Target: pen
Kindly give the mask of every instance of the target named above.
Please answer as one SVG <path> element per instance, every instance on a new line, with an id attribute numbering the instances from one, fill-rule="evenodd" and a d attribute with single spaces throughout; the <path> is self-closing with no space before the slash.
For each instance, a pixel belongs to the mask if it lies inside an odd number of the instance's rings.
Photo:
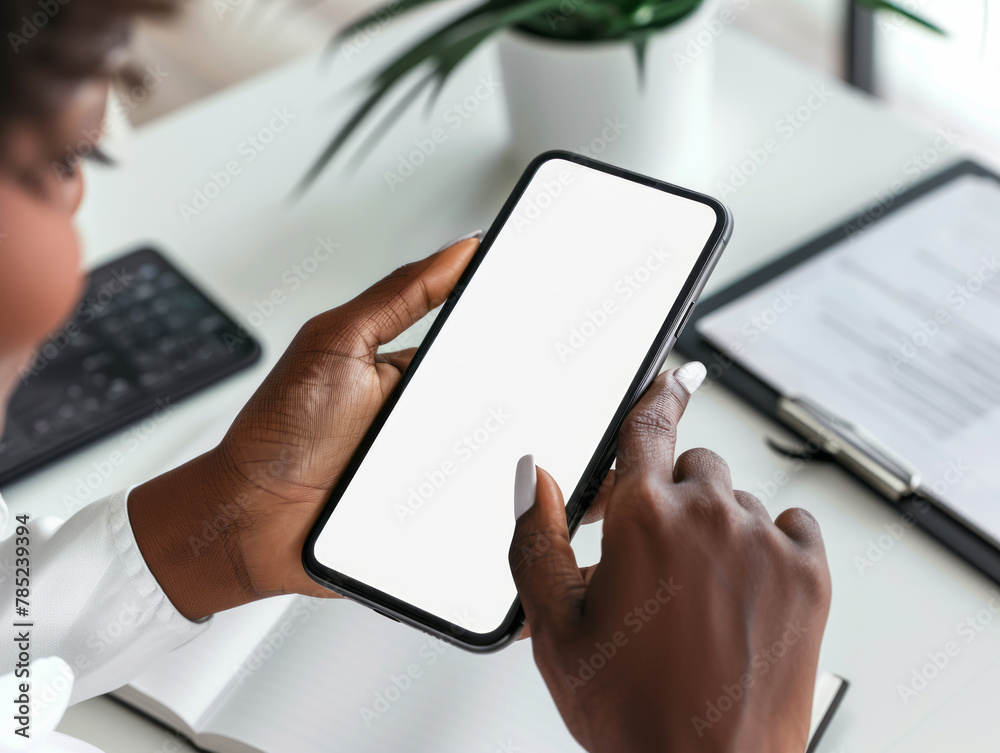
<path id="1" fill-rule="evenodd" d="M 837 460 L 852 470 L 886 496 L 897 501 L 918 491 L 921 481 L 918 471 L 905 460 L 894 453 L 865 428 L 836 416 L 808 399 L 797 397 L 780 397 L 777 413 L 782 422 L 819 446 Z"/>

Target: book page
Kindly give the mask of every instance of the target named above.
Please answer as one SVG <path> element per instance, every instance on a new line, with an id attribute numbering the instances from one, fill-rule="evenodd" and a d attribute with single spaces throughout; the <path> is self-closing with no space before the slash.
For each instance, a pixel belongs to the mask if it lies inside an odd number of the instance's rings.
<path id="1" fill-rule="evenodd" d="M 246 679 L 234 686 L 227 699 L 204 724 L 205 731 L 233 739 L 266 753 L 328 753 L 332 751 L 405 751 L 409 753 L 496 753 L 500 751 L 580 751 L 563 723 L 534 664 L 528 640 L 491 655 L 474 655 L 383 617 L 353 602 L 302 599 L 283 617 L 286 641 Z M 272 630 L 272 636 L 282 633 L 281 624 Z"/>
<path id="2" fill-rule="evenodd" d="M 1000 542 L 1000 470 L 994 451 L 1000 438 L 1000 209 L 1000 187 L 995 180 L 967 175 L 948 183 L 834 245 L 698 321 L 698 332 L 783 395 L 804 397 L 845 420 L 862 426 L 919 471 L 924 489 L 988 537 Z"/>
<path id="3" fill-rule="evenodd" d="M 126 687 L 132 690 L 121 697 L 130 702 L 136 692 L 169 709 L 193 731 L 199 732 L 217 701 L 226 694 L 226 688 L 235 680 L 248 658 L 257 655 L 262 637 L 266 635 L 289 606 L 291 597 L 279 597 L 256 602 L 213 616 L 207 629 L 188 643 L 160 658 Z"/>
<path id="4" fill-rule="evenodd" d="M 332 750 L 357 751 L 405 751 L 409 753 L 511 753 L 515 751 L 580 751 L 557 711 L 532 658 L 530 641 L 523 641 L 492 655 L 474 655 L 388 619 L 352 602 L 300 598 L 273 624 L 250 657 L 241 666 L 224 699 L 201 726 L 208 746 L 220 750 L 258 750 L 267 753 L 327 753 Z M 810 739 L 824 720 L 844 681 L 830 673 L 818 674 Z"/>

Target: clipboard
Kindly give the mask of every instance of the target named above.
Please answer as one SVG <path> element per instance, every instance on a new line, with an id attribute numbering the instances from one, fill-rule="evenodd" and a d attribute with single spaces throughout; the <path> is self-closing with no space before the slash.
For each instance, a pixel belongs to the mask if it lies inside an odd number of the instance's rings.
<path id="1" fill-rule="evenodd" d="M 825 421 L 821 410 L 778 393 L 773 387 L 739 364 L 732 354 L 721 352 L 698 332 L 697 322 L 701 319 L 848 237 L 853 227 L 874 223 L 868 210 L 843 222 L 698 303 L 676 346 L 687 358 L 700 360 L 708 367 L 709 375 L 768 417 L 821 450 L 810 454 L 815 459 L 834 460 L 878 494 L 880 498 L 993 581 L 1000 584 L 1000 548 L 936 500 L 917 490 L 909 468 L 885 449 L 866 445 L 864 437 L 851 436 L 852 427 L 841 423 L 834 416 Z M 1000 182 L 1000 176 L 972 161 L 963 161 L 898 194 L 875 222 L 880 221 L 915 200 L 962 176 L 974 175 Z"/>

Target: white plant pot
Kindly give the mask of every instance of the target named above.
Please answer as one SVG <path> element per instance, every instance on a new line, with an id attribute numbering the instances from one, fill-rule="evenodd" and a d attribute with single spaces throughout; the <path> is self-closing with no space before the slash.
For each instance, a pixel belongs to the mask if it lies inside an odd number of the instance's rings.
<path id="1" fill-rule="evenodd" d="M 630 43 L 623 41 L 592 43 L 556 40 L 514 30 L 502 33 L 498 47 L 511 130 L 513 156 L 522 166 L 542 152 L 553 148 L 574 151 L 633 170 L 669 179 L 687 176 L 707 159 L 710 140 L 710 114 L 713 44 L 728 24 L 717 18 L 718 0 L 708 0 L 691 16 L 651 37 L 647 48 L 645 82 L 640 81 L 635 53 Z"/>

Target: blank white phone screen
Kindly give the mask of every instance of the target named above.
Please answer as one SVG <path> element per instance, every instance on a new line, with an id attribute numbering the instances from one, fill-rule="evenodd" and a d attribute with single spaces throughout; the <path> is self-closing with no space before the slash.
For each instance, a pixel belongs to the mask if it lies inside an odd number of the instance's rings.
<path id="1" fill-rule="evenodd" d="M 488 633 L 500 627 L 516 595 L 507 556 L 514 526 L 513 489 L 516 462 L 528 452 L 555 478 L 568 497 L 578 483 L 719 220 L 710 206 L 561 159 L 542 163 L 411 379 L 315 542 L 315 555 L 320 564 L 475 633 Z"/>

